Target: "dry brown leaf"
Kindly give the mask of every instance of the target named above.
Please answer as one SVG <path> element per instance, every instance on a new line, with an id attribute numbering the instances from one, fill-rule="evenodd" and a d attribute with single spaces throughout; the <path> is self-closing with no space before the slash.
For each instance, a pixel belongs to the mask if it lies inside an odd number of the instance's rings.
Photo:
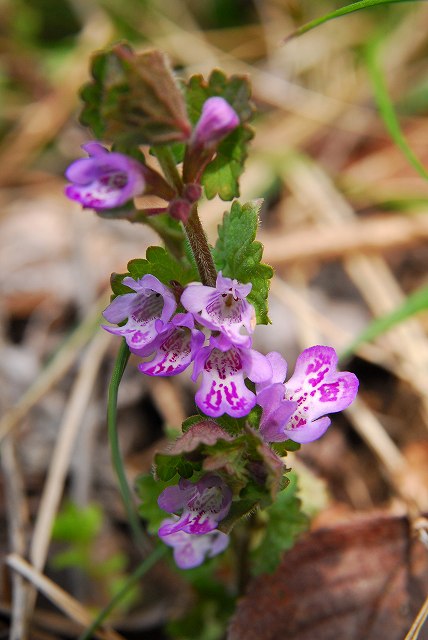
<path id="1" fill-rule="evenodd" d="M 273 575 L 264 575 L 252 581 L 245 596 L 240 602 L 230 626 L 228 640 L 399 640 L 403 639 L 426 596 L 428 585 L 428 558 L 426 550 L 412 535 L 406 517 L 375 516 L 361 517 L 349 523 L 310 533 L 283 557 L 282 563 Z M 428 639 L 428 627 L 420 633 L 419 640 Z"/>

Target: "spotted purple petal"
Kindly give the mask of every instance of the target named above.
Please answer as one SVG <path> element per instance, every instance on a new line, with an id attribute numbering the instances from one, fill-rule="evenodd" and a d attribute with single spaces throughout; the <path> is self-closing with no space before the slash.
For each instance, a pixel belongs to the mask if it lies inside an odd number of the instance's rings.
<path id="1" fill-rule="evenodd" d="M 266 357 L 254 350 L 239 347 L 235 345 L 223 335 L 211 337 L 209 346 L 201 349 L 195 359 L 192 378 L 194 382 L 202 372 L 202 383 L 195 397 L 196 404 L 204 413 L 212 417 L 217 417 L 226 413 L 234 417 L 242 417 L 248 414 L 256 402 L 255 394 L 245 385 L 244 378 L 248 377 L 255 382 L 268 379 L 272 374 L 271 366 Z"/>
<path id="2" fill-rule="evenodd" d="M 84 208 L 92 208 L 96 210 L 101 210 L 114 208 L 124 204 L 144 191 L 145 183 L 140 164 L 132 158 L 120 153 L 108 151 L 98 143 L 92 142 L 82 146 L 88 152 L 89 158 L 80 159 L 71 164 L 66 173 L 66 178 L 72 183 L 66 187 L 65 192 L 68 197 L 81 203 Z"/>
<path id="3" fill-rule="evenodd" d="M 207 475 L 196 483 L 192 483 L 188 480 L 180 479 L 179 484 L 166 488 L 160 495 L 158 499 L 159 506 L 169 513 L 176 514 L 182 510 L 182 516 L 173 522 L 163 525 L 159 530 L 159 535 L 163 536 L 172 534 L 178 531 L 183 531 L 190 534 L 200 535 L 205 534 L 215 529 L 220 521 L 226 516 L 230 508 L 232 497 L 232 493 L 230 489 L 219 476 Z"/>
<path id="4" fill-rule="evenodd" d="M 148 274 L 138 280 L 128 277 L 124 278 L 123 283 L 135 292 L 116 297 L 103 313 L 106 320 L 113 323 L 119 323 L 127 319 L 127 323 L 121 327 L 114 327 L 103 324 L 103 328 L 111 333 L 125 337 L 127 344 L 132 352 L 142 356 L 147 355 L 153 351 L 152 344 L 164 326 L 170 319 L 176 308 L 176 302 L 173 293 L 154 276 Z"/>
<path id="5" fill-rule="evenodd" d="M 260 431 L 264 439 L 268 442 L 280 442 L 292 437 L 286 431 L 286 427 L 295 410 L 297 409 L 297 403 L 284 398 L 284 385 L 281 383 L 276 383 L 262 389 L 257 394 L 257 404 L 261 406 L 263 411 L 260 423 Z"/>
<path id="6" fill-rule="evenodd" d="M 148 375 L 155 376 L 171 376 L 182 372 L 189 366 L 202 346 L 205 340 L 204 334 L 200 331 L 194 328 L 194 318 L 189 312 L 188 314 L 176 314 L 171 322 L 167 323 L 163 328 L 156 339 L 152 344 L 152 349 L 156 351 L 154 358 L 151 361 L 140 363 L 138 368 L 142 372 Z"/>
<path id="7" fill-rule="evenodd" d="M 254 332 L 255 322 L 255 313 L 254 308 L 246 299 L 252 288 L 251 283 L 241 284 L 235 279 L 225 278 L 220 271 L 217 276 L 216 287 L 211 287 L 200 284 L 191 284 L 186 287 L 181 297 L 181 301 L 184 307 L 194 315 L 198 322 L 209 329 L 223 332 L 235 344 L 250 347 L 250 337 L 241 333 L 242 327 L 249 333 Z"/>
<path id="8" fill-rule="evenodd" d="M 198 566 L 203 563 L 206 558 L 210 558 L 219 554 L 225 550 L 229 543 L 229 536 L 226 534 L 217 530 L 212 531 L 204 535 L 193 535 L 180 530 L 167 535 L 162 535 L 159 531 L 159 536 L 163 542 L 174 549 L 174 559 L 178 567 L 182 569 L 190 569 Z M 161 530 L 165 527 L 171 526 L 176 522 L 175 518 L 165 519 L 161 524 Z"/>
<path id="9" fill-rule="evenodd" d="M 261 432 L 268 441 L 282 441 L 288 438 L 300 443 L 310 442 L 320 437 L 327 429 L 331 422 L 326 414 L 341 411 L 350 405 L 355 398 L 358 388 L 358 380 L 354 374 L 347 372 L 337 372 L 338 359 L 335 351 L 332 347 L 318 345 L 303 351 L 298 358 L 293 376 L 283 386 L 284 392 L 280 393 L 277 382 L 269 386 L 257 385 L 258 402 L 263 408 L 261 423 Z M 294 402 L 296 406 L 291 415 L 287 418 L 287 402 Z"/>

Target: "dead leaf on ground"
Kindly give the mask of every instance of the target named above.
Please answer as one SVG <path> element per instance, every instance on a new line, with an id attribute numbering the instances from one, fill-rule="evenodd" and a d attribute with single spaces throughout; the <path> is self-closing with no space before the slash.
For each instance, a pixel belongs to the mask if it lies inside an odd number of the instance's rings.
<path id="1" fill-rule="evenodd" d="M 228 640 L 315 640 L 403 640 L 426 596 L 428 585 L 428 555 L 426 549 L 412 535 L 406 517 L 377 516 L 361 517 L 350 523 L 312 532 L 304 538 L 285 556 L 274 575 L 264 575 L 252 581 L 231 622 Z M 428 626 L 419 635 L 419 640 L 428 640 Z"/>

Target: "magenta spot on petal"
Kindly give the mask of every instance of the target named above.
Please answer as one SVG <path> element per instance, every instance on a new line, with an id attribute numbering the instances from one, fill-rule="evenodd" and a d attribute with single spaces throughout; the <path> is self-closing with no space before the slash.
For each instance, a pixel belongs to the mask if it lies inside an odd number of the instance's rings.
<path id="1" fill-rule="evenodd" d="M 319 388 L 320 394 L 319 402 L 332 402 L 337 401 L 340 391 L 340 384 L 338 380 L 336 382 L 328 384 L 323 385 Z"/>

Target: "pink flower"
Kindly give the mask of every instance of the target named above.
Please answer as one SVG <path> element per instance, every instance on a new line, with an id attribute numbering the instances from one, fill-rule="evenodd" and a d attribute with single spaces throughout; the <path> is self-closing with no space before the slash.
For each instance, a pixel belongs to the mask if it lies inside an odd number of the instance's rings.
<path id="1" fill-rule="evenodd" d="M 80 202 L 84 208 L 92 208 L 96 210 L 101 210 L 119 207 L 143 192 L 145 188 L 145 182 L 142 171 L 142 165 L 135 160 L 123 154 L 106 150 L 103 146 L 95 142 L 91 142 L 81 146 L 88 153 L 89 157 L 77 160 L 70 165 L 65 174 L 67 179 L 72 183 L 66 187 L 65 194 L 71 199 Z"/>
<path id="2" fill-rule="evenodd" d="M 161 321 L 159 327 L 163 327 L 158 336 L 152 344 L 152 349 L 156 352 L 154 357 L 151 361 L 145 362 L 139 364 L 139 370 L 147 375 L 156 376 L 171 376 L 182 372 L 189 366 L 202 346 L 205 340 L 204 334 L 200 331 L 194 328 L 194 320 L 192 314 L 189 313 L 185 314 L 176 314 L 172 321 L 163 326 Z"/>
<path id="3" fill-rule="evenodd" d="M 210 558 L 219 554 L 225 550 L 229 543 L 229 536 L 222 532 L 215 530 L 203 535 L 190 534 L 180 530 L 166 535 L 159 532 L 159 536 L 163 542 L 174 549 L 174 559 L 177 565 L 181 569 L 190 569 L 198 566 L 202 564 L 206 558 Z M 162 521 L 161 528 L 170 527 L 176 522 L 176 517 Z"/>
<path id="4" fill-rule="evenodd" d="M 256 396 L 244 383 L 245 376 L 254 382 L 261 382 L 270 378 L 272 374 L 271 366 L 266 356 L 252 349 L 235 346 L 224 334 L 216 337 L 211 337 L 209 346 L 201 348 L 195 359 L 192 380 L 195 381 L 202 372 L 202 384 L 195 397 L 196 404 L 204 413 L 212 417 L 217 417 L 226 413 L 233 417 L 243 417 L 249 413 L 256 403 Z"/>
<path id="5" fill-rule="evenodd" d="M 250 336 L 241 333 L 242 327 L 249 333 L 253 333 L 255 322 L 255 312 L 253 306 L 245 300 L 252 288 L 251 283 L 242 284 L 235 280 L 225 277 L 219 271 L 215 287 L 205 286 L 201 284 L 191 284 L 186 287 L 181 297 L 181 302 L 188 311 L 192 312 L 199 323 L 215 331 L 222 331 L 232 343 L 248 347 L 251 342 Z"/>
<path id="6" fill-rule="evenodd" d="M 152 344 L 164 326 L 170 319 L 176 308 L 176 302 L 173 293 L 155 277 L 150 273 L 137 280 L 130 277 L 123 278 L 123 284 L 134 290 L 135 292 L 117 296 L 103 313 L 105 319 L 112 323 L 118 324 L 127 319 L 126 325 L 120 327 L 102 326 L 111 333 L 123 336 L 132 352 L 142 356 L 149 355 L 153 350 Z"/>
<path id="7" fill-rule="evenodd" d="M 159 535 L 164 536 L 172 534 L 178 531 L 183 531 L 189 534 L 202 535 L 214 530 L 218 524 L 228 513 L 232 499 L 232 491 L 220 477 L 215 475 L 205 475 L 198 482 L 194 483 L 181 478 L 178 485 L 168 487 L 159 495 L 158 502 L 161 509 L 173 514 L 182 511 L 181 517 L 173 522 L 169 522 L 162 525 L 159 530 Z"/>
<path id="8" fill-rule="evenodd" d="M 348 407 L 354 401 L 358 388 L 358 380 L 355 375 L 349 372 L 337 372 L 338 359 L 334 349 L 327 346 L 314 346 L 303 351 L 297 360 L 294 374 L 287 383 L 282 383 L 286 375 L 287 364 L 279 353 L 273 352 L 267 355 L 272 367 L 272 376 L 270 381 L 257 385 L 257 402 L 263 409 L 260 425 L 261 434 L 269 442 L 280 442 L 289 438 L 299 443 L 311 442 L 324 434 L 331 422 L 326 414 L 340 411 Z"/>

